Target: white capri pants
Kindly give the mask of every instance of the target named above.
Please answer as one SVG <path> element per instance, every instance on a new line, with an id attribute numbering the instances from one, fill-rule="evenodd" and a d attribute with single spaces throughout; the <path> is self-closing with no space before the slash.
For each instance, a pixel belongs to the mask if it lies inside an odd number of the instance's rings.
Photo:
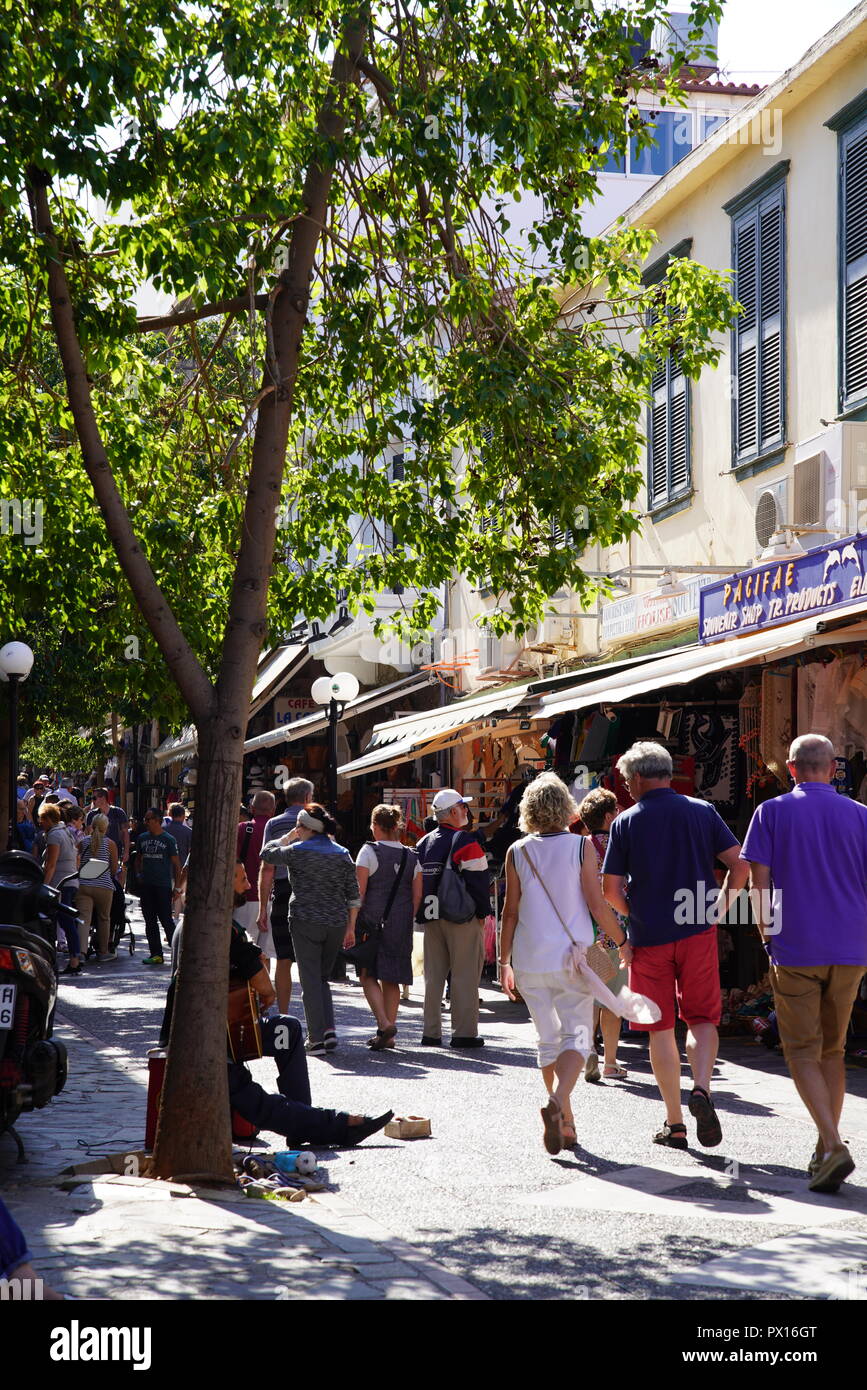
<path id="1" fill-rule="evenodd" d="M 537 1032 L 537 1054 L 539 1067 L 552 1065 L 564 1051 L 575 1051 L 586 1057 L 592 1049 L 592 1033 L 594 998 L 583 977 L 576 977 L 563 970 L 544 974 L 515 972 L 516 984 L 527 1005 Z"/>

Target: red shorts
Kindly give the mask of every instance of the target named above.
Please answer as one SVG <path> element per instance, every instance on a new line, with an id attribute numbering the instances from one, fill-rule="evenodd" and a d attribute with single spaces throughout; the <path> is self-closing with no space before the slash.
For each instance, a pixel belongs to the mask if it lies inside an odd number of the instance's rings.
<path id="1" fill-rule="evenodd" d="M 649 1025 L 630 1023 L 630 1029 L 638 1031 L 665 1031 L 675 1026 L 675 996 L 679 1015 L 688 1026 L 705 1021 L 719 1025 L 721 1008 L 717 926 L 713 925 L 700 933 L 669 943 L 635 948 L 633 959 L 629 969 L 629 988 L 634 992 L 645 994 L 659 1005 L 662 1018 L 656 1023 Z"/>

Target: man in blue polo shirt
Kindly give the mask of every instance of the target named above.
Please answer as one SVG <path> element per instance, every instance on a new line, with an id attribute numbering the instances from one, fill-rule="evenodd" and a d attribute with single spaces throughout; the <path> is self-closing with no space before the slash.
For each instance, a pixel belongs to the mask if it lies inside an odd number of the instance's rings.
<path id="1" fill-rule="evenodd" d="M 686 1050 L 694 1081 L 688 1108 L 697 1121 L 697 1138 L 705 1148 L 719 1145 L 723 1134 L 709 1092 L 717 1052 L 720 994 L 717 936 L 718 914 L 746 884 L 748 875 L 739 857 L 740 845 L 711 804 L 676 793 L 670 786 L 673 770 L 671 755 L 661 744 L 639 741 L 616 764 L 636 804 L 613 821 L 603 867 L 603 891 L 608 902 L 628 919 L 628 946 L 621 952 L 625 963 L 630 964 L 629 989 L 653 998 L 662 1011 L 660 1021 L 649 1026 L 651 1065 L 666 1108 L 666 1121 L 653 1142 L 679 1149 L 688 1148 L 681 1106 L 681 1059 L 675 1036 L 675 996 L 679 1014 L 688 1026 Z M 714 868 L 718 858 L 729 872 L 721 889 L 717 888 Z"/>
<path id="2" fill-rule="evenodd" d="M 796 784 L 794 790 L 762 804 L 753 815 L 741 855 L 751 864 L 755 911 L 772 960 L 770 972 L 779 1030 L 790 1074 L 818 1130 L 818 1142 L 808 1165 L 811 1190 L 835 1192 L 855 1165 L 838 1129 L 845 1093 L 845 1040 L 852 1008 L 867 962 L 867 808 L 837 792 L 831 783 L 836 767 L 834 748 L 826 737 L 812 733 L 795 739 L 789 751 L 788 769 Z"/>

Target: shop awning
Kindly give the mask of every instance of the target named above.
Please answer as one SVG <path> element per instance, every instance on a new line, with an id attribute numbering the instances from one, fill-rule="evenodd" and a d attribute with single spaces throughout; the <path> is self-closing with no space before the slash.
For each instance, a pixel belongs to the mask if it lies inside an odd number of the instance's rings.
<path id="1" fill-rule="evenodd" d="M 533 682 L 525 682 L 463 699 L 446 706 L 382 723 L 374 728 L 364 755 L 337 769 L 340 776 L 351 778 L 366 772 L 423 756 L 477 736 L 483 731 L 478 726 L 495 716 L 506 714 L 528 701 L 528 691 Z"/>
<path id="2" fill-rule="evenodd" d="M 153 756 L 156 766 L 160 768 L 175 761 L 179 761 L 195 754 L 197 749 L 197 738 L 195 726 L 191 724 L 185 727 L 180 734 L 171 736 L 164 740 L 154 752 Z"/>
<path id="3" fill-rule="evenodd" d="M 306 643 L 296 643 L 279 647 L 269 652 L 260 660 L 255 684 L 252 692 L 250 714 L 251 718 L 300 670 L 309 658 L 309 650 Z"/>
<path id="4" fill-rule="evenodd" d="M 747 636 L 675 652 L 668 656 L 654 658 L 645 664 L 542 696 L 532 718 L 551 718 L 598 704 L 618 704 L 636 696 L 690 683 L 708 675 L 743 666 L 769 664 L 813 647 L 867 639 L 867 603 L 862 601 L 847 608 L 836 609 L 824 617 L 815 615 L 810 618 Z"/>
<path id="5" fill-rule="evenodd" d="M 344 706 L 342 719 L 362 714 L 385 703 L 431 685 L 431 675 L 426 671 L 358 695 Z M 245 753 L 297 740 L 324 730 L 328 725 L 327 713 L 323 710 L 293 722 L 285 724 L 245 741 Z"/>

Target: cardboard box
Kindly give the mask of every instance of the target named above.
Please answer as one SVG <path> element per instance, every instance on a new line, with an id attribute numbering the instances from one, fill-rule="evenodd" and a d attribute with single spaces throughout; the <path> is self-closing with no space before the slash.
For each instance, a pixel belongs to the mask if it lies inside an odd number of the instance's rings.
<path id="1" fill-rule="evenodd" d="M 431 1137 L 431 1123 L 429 1119 L 417 1116 L 410 1116 L 404 1117 L 396 1116 L 385 1126 L 384 1133 L 387 1137 L 403 1139 L 410 1139 Z"/>

